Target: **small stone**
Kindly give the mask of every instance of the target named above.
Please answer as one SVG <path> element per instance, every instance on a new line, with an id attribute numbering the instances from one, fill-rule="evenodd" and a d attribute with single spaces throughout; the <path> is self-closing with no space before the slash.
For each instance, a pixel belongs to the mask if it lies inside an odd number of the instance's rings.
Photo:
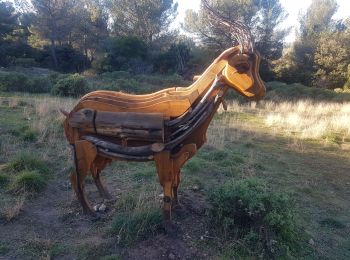
<path id="1" fill-rule="evenodd" d="M 168 256 L 169 259 L 174 260 L 176 258 L 175 254 L 172 253 L 171 252 Z"/>
<path id="2" fill-rule="evenodd" d="M 313 239 L 312 238 L 307 242 L 311 245 L 315 245 L 315 243 Z"/>
<path id="3" fill-rule="evenodd" d="M 106 205 L 105 204 L 101 204 L 99 208 L 98 207 L 98 211 L 105 212 L 106 210 Z"/>
<path id="4" fill-rule="evenodd" d="M 159 198 L 163 199 L 164 198 L 164 194 L 162 192 L 160 195 L 159 193 Z"/>
<path id="5" fill-rule="evenodd" d="M 99 205 L 95 205 L 93 208 L 96 213 L 99 209 Z"/>
<path id="6" fill-rule="evenodd" d="M 193 191 L 199 191 L 199 186 L 197 185 L 193 185 L 192 188 Z"/>
<path id="7" fill-rule="evenodd" d="M 200 236 L 200 240 L 204 240 L 204 236 Z"/>

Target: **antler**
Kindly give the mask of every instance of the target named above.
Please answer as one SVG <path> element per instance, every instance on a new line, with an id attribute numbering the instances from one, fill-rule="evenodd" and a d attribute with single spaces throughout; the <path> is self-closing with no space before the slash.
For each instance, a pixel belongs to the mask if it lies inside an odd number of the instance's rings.
<path id="1" fill-rule="evenodd" d="M 238 42 L 240 46 L 241 50 L 241 52 L 253 52 L 254 48 L 254 43 L 249 27 L 243 23 L 239 21 L 235 20 L 231 20 L 225 17 L 212 8 L 208 3 L 207 0 L 202 0 L 202 4 L 204 8 L 208 11 L 209 18 L 211 21 L 209 22 L 217 23 L 229 27 L 230 31 L 232 35 Z"/>

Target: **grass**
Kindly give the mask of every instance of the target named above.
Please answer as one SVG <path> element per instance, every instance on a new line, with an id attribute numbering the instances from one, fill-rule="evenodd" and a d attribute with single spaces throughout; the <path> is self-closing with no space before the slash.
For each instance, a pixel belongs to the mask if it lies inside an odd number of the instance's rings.
<path id="1" fill-rule="evenodd" d="M 26 170 L 19 172 L 15 177 L 13 182 L 10 187 L 10 191 L 17 193 L 22 192 L 37 193 L 41 191 L 45 188 L 47 183 L 45 179 L 41 174 L 36 171 L 31 171 Z"/>
<path id="2" fill-rule="evenodd" d="M 213 259 L 256 258 L 261 255 L 251 249 L 261 237 L 256 236 L 257 232 L 247 233 L 242 239 L 228 238 L 223 241 L 222 234 L 217 227 L 210 229 L 210 219 L 206 214 L 209 205 L 205 198 L 209 190 L 218 189 L 227 182 L 259 178 L 264 182 L 268 191 L 287 193 L 295 202 L 295 211 L 298 217 L 295 223 L 297 231 L 303 230 L 299 243 L 307 252 L 299 258 L 316 259 L 350 259 L 349 224 L 350 219 L 348 194 L 350 179 L 349 175 L 350 165 L 348 122 L 343 119 L 349 116 L 347 94 L 307 89 L 298 86 L 296 90 L 282 84 L 272 88 L 265 101 L 249 103 L 230 99 L 228 112 L 221 111 L 214 119 L 208 132 L 208 143 L 184 166 L 180 191 L 180 200 L 184 206 L 186 214 L 176 219 L 186 239 L 181 236 L 172 240 L 158 234 L 161 221 L 160 198 L 161 189 L 158 182 L 154 165 L 150 163 L 117 162 L 103 172 L 108 187 L 117 198 L 116 203 L 110 202 L 102 220 L 95 223 L 86 221 L 80 214 L 80 208 L 67 186 L 67 175 L 72 169 L 71 155 L 62 130 L 63 117 L 57 109 L 62 108 L 68 111 L 74 106 L 75 99 L 50 97 L 46 95 L 7 94 L 0 97 L 0 137 L 0 168 L 5 181 L 0 190 L 0 222 L 5 224 L 0 236 L 5 246 L 20 242 L 18 247 L 9 249 L 9 255 L 27 255 L 33 258 L 45 257 L 80 258 L 99 257 L 124 258 L 126 253 L 143 252 L 145 244 L 157 257 L 165 253 L 161 250 L 173 250 L 167 246 L 172 241 L 181 245 L 178 250 L 193 248 L 198 252 L 202 252 Z M 35 196 L 25 197 L 8 191 L 23 172 L 36 172 L 45 182 L 50 184 Z M 34 232 L 33 237 L 40 237 L 38 246 L 23 242 L 22 236 L 15 232 L 8 233 L 12 229 L 23 233 Z M 101 203 L 93 184 L 85 184 L 92 203 Z M 35 140 L 24 140 L 20 134 L 22 128 L 35 132 Z M 275 258 L 296 255 L 287 246 Z M 49 234 L 51 241 L 37 234 Z M 207 230 L 209 238 L 199 239 Z M 205 257 L 196 253 L 197 259 Z M 38 250 L 43 243 L 43 251 Z M 311 238 L 314 245 L 308 244 Z M 51 224 L 45 223 L 46 217 Z M 288 98 L 294 95 L 300 98 Z M 105 81 L 113 82 L 113 78 Z"/>
<path id="3" fill-rule="evenodd" d="M 290 197 L 283 193 L 268 190 L 266 184 L 258 179 L 251 178 L 246 180 L 228 181 L 222 186 L 212 191 L 209 200 L 211 204 L 210 213 L 211 225 L 215 228 L 213 232 L 218 234 L 223 239 L 222 244 L 231 239 L 238 241 L 239 248 L 236 249 L 246 255 L 252 257 L 259 254 L 262 258 L 271 257 L 276 255 L 283 256 L 286 250 L 295 253 L 299 254 L 303 251 L 301 245 L 302 239 L 299 241 L 302 236 L 297 232 L 296 228 L 297 224 L 294 204 Z"/>
<path id="4" fill-rule="evenodd" d="M 1 242 L 0 240 L 0 256 L 4 255 L 9 252 L 10 249 L 9 248 L 7 244 L 8 243 Z"/>
<path id="5" fill-rule="evenodd" d="M 16 157 L 9 161 L 9 163 L 5 166 L 5 170 L 9 172 L 13 172 L 17 173 L 23 171 L 36 171 L 41 174 L 48 174 L 49 170 L 48 164 L 36 156 L 28 152 L 20 152 Z"/>
<path id="6" fill-rule="evenodd" d="M 0 172 L 0 187 L 5 187 L 10 181 L 10 177 L 7 175 L 9 174 L 3 173 Z"/>
<path id="7" fill-rule="evenodd" d="M 159 201 L 157 200 L 155 195 L 146 192 L 141 194 L 136 201 L 135 196 L 125 195 L 116 206 L 119 213 L 116 216 L 113 220 L 111 226 L 111 232 L 118 236 L 118 242 L 122 245 L 129 245 L 147 236 L 154 235 L 160 230 L 160 226 L 162 222 L 162 216 L 159 205 Z"/>

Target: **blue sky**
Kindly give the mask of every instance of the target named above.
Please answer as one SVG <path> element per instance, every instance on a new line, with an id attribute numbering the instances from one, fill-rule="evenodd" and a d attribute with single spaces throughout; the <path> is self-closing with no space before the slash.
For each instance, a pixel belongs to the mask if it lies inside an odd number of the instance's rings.
<path id="1" fill-rule="evenodd" d="M 298 16 L 300 12 L 305 12 L 309 5 L 311 4 L 312 0 L 280 0 L 280 1 L 289 15 L 288 17 L 282 25 L 284 27 L 293 27 L 290 34 L 286 37 L 286 41 L 289 42 L 293 41 L 295 38 L 295 30 L 298 26 Z M 178 16 L 175 22 L 176 24 L 180 24 L 184 20 L 185 11 L 189 9 L 198 10 L 200 5 L 200 0 L 177 0 L 178 4 L 179 4 L 178 9 Z M 339 19 L 343 18 L 350 17 L 350 0 L 337 0 L 339 6 L 338 11 L 335 15 L 334 19 L 335 18 Z"/>

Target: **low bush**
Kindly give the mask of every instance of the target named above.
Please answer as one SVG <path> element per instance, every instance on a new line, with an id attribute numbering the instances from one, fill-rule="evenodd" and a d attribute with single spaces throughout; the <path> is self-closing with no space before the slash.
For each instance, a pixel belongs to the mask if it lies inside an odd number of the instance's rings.
<path id="1" fill-rule="evenodd" d="M 350 94 L 346 91 L 342 91 L 336 90 L 336 91 L 325 89 L 318 88 L 314 87 L 308 87 L 298 83 L 288 84 L 281 82 L 273 81 L 275 82 L 267 82 L 266 84 L 267 92 L 266 99 L 282 99 L 291 100 L 306 99 L 310 99 L 320 101 L 337 101 L 335 102 L 344 101 L 350 101 Z"/>
<path id="2" fill-rule="evenodd" d="M 0 187 L 4 186 L 8 184 L 10 180 L 9 176 L 7 174 L 3 173 L 0 172 Z"/>
<path id="3" fill-rule="evenodd" d="M 17 72 L 8 72 L 0 71 L 0 91 L 13 92 L 19 92 L 38 93 L 42 93 L 49 92 L 51 88 L 51 83 L 49 79 L 45 77 L 38 77 L 28 76 L 25 74 Z"/>
<path id="4" fill-rule="evenodd" d="M 30 171 L 37 171 L 42 174 L 47 174 L 49 171 L 49 167 L 46 165 L 48 164 L 36 156 L 28 152 L 23 152 L 19 154 L 8 163 L 5 168 L 6 171 L 16 172 L 20 172 L 25 170 Z"/>
<path id="5" fill-rule="evenodd" d="M 82 76 L 78 74 L 74 74 L 63 78 L 59 79 L 53 87 L 51 93 L 55 95 L 62 96 L 68 96 L 77 97 L 82 95 L 88 92 L 89 90 L 89 86 L 87 80 Z"/>
<path id="6" fill-rule="evenodd" d="M 211 193 L 209 200 L 211 204 L 211 208 L 209 214 L 213 227 L 217 228 L 226 239 L 237 239 L 250 251 L 261 254 L 273 254 L 280 254 L 285 250 L 290 250 L 290 246 L 294 245 L 297 236 L 295 214 L 293 206 L 293 201 L 286 195 L 281 193 L 269 191 L 264 183 L 256 179 L 244 180 L 227 182 L 221 187 Z"/>
<path id="7" fill-rule="evenodd" d="M 16 175 L 14 180 L 12 184 L 11 185 L 10 190 L 13 192 L 18 192 L 22 191 L 31 192 L 38 192 L 42 191 L 45 187 L 46 185 L 46 181 L 43 176 L 36 171 L 31 171 L 25 170 Z"/>

